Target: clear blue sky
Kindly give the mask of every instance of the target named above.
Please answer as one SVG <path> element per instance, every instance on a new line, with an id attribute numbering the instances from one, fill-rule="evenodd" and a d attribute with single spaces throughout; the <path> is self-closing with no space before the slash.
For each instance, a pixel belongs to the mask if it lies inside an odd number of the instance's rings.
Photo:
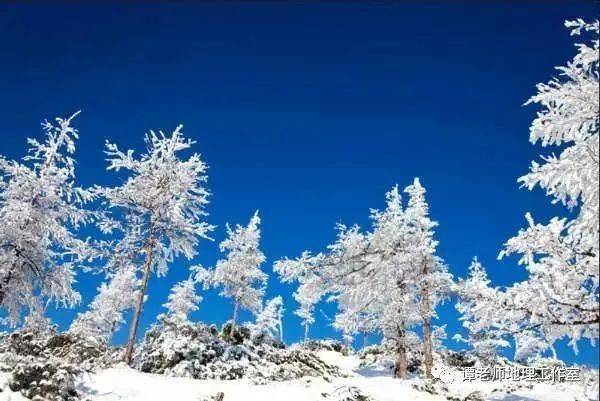
<path id="1" fill-rule="evenodd" d="M 367 224 L 369 208 L 383 207 L 383 194 L 397 182 L 402 188 L 418 175 L 427 189 L 433 217 L 439 221 L 439 251 L 455 276 L 464 276 L 472 256 L 478 255 L 496 284 L 506 285 L 525 276 L 513 259 L 496 261 L 501 245 L 523 225 L 526 210 L 542 221 L 564 210 L 550 204 L 540 191 L 519 190 L 516 180 L 542 150 L 528 144 L 528 127 L 536 108 L 521 106 L 535 91 L 535 84 L 556 74 L 552 67 L 566 62 L 574 53 L 573 42 L 563 24 L 564 19 L 598 16 L 595 2 L 483 2 L 286 3 L 132 3 L 117 5 L 55 5 L 3 3 L 0 7 L 0 114 L 2 118 L 0 153 L 13 158 L 23 155 L 26 136 L 40 136 L 40 120 L 84 110 L 76 123 L 82 134 L 78 147 L 78 178 L 81 185 L 118 183 L 105 169 L 101 146 L 109 138 L 124 147 L 142 150 L 142 135 L 151 128 L 169 130 L 182 122 L 210 167 L 210 222 L 219 226 L 213 237 L 223 239 L 225 221 L 245 223 L 257 208 L 263 219 L 263 248 L 268 258 L 269 296 L 282 293 L 287 303 L 286 341 L 296 341 L 302 336 L 299 321 L 292 313 L 291 286 L 281 285 L 272 274 L 272 261 L 285 256 L 297 256 L 303 249 L 320 250 L 333 239 L 335 222 Z M 166 278 L 152 280 L 142 323 L 144 328 L 153 322 L 172 284 L 187 275 L 187 263 L 177 262 Z M 231 316 L 231 304 L 210 291 L 194 318 L 221 324 Z M 561 345 L 559 354 L 567 360 L 598 365 L 598 349 L 583 346 L 579 357 Z M 333 306 L 324 304 L 312 336 L 336 336 L 326 319 L 332 317 Z M 218 257 L 217 244 L 205 241 L 200 245 L 198 261 L 210 267 Z M 85 303 L 92 298 L 100 277 L 81 274 L 78 281 Z M 439 309 L 451 337 L 459 327 L 452 304 Z M 50 311 L 63 328 L 79 310 Z M 116 342 L 124 341 L 125 329 L 117 335 Z"/>

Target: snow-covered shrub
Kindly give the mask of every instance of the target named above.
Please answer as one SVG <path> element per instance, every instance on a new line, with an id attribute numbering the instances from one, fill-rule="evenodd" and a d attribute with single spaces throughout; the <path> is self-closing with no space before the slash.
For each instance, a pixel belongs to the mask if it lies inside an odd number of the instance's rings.
<path id="1" fill-rule="evenodd" d="M 221 334 L 222 339 L 231 343 L 235 345 L 241 344 L 248 340 L 252 338 L 251 328 L 244 326 L 239 326 L 235 327 L 230 321 L 222 327 Z"/>
<path id="2" fill-rule="evenodd" d="M 321 350 L 329 351 L 342 352 L 344 345 L 340 341 L 331 339 L 325 339 L 323 340 L 311 340 L 304 343 L 303 346 L 307 349 L 313 351 L 323 351 Z"/>
<path id="3" fill-rule="evenodd" d="M 82 337 L 68 333 L 60 333 L 52 332 L 44 333 L 33 331 L 17 331 L 0 337 L 0 369 L 10 370 L 24 358 L 34 358 L 45 360 L 56 358 L 67 363 L 72 363 L 85 370 L 92 370 L 112 364 L 112 354 L 104 344 L 90 337 Z"/>
<path id="4" fill-rule="evenodd" d="M 393 370 L 396 360 L 397 353 L 394 349 L 394 341 L 384 341 L 382 344 L 369 346 L 364 348 L 358 352 L 361 367 L 363 368 L 375 366 L 380 366 L 385 368 L 389 368 L 390 372 Z M 418 372 L 421 368 L 422 354 L 422 347 L 416 342 L 411 340 L 411 337 L 407 337 L 407 341 L 408 346 L 406 351 L 407 363 L 407 371 L 411 373 Z"/>
<path id="5" fill-rule="evenodd" d="M 28 357 L 17 363 L 13 370 L 8 384 L 10 389 L 15 392 L 19 392 L 25 397 L 37 401 L 75 401 L 80 399 L 75 388 L 75 381 L 76 377 L 83 373 L 83 370 L 73 364 L 63 362 L 58 358 L 54 357 L 47 359 Z"/>
<path id="6" fill-rule="evenodd" d="M 281 344 L 275 344 L 271 341 L 260 342 L 258 338 L 251 338 L 248 329 L 243 326 L 236 327 L 231 337 L 229 331 L 231 325 L 225 325 L 223 332 L 215 332 L 215 328 L 201 323 L 180 322 L 164 319 L 149 330 L 141 344 L 135 358 L 135 367 L 144 372 L 164 374 L 171 376 L 228 380 L 247 378 L 258 384 L 273 381 L 290 380 L 306 376 L 321 377 L 327 379 L 341 375 L 338 368 L 329 365 L 321 360 L 312 352 L 301 347 L 290 349 L 283 348 Z"/>
<path id="7" fill-rule="evenodd" d="M 438 353 L 443 364 L 447 366 L 454 367 L 461 367 L 459 368 L 468 367 L 472 367 L 476 365 L 477 360 L 472 353 L 461 351 L 444 350 L 443 352 Z"/>
<path id="8" fill-rule="evenodd" d="M 56 401 L 70 401 L 78 399 L 74 384 L 82 373 L 111 365 L 116 359 L 116 354 L 109 350 L 104 345 L 93 338 L 82 337 L 71 333 L 58 333 L 52 330 L 46 331 L 23 330 L 0 336 L 0 370 L 10 372 L 8 387 L 13 391 L 18 391 L 24 396 L 33 400 Z"/>

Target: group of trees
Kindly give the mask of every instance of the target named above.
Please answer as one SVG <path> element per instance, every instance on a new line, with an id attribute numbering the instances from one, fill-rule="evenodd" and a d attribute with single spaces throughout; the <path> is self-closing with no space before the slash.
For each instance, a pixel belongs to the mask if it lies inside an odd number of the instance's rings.
<path id="1" fill-rule="evenodd" d="M 387 192 L 385 209 L 370 211 L 370 228 L 338 225 L 336 240 L 319 253 L 304 252 L 297 258 L 276 260 L 274 270 L 284 282 L 298 283 L 294 295 L 307 340 L 317 304 L 324 300 L 336 302 L 338 309 L 333 324 L 349 342 L 356 334 L 378 333 L 393 344 L 396 354 L 395 376 L 407 376 L 407 348 L 419 337 L 426 376 L 431 377 L 436 343 L 444 327 L 434 327 L 437 306 L 452 295 L 458 297 L 457 306 L 469 335 L 467 339 L 482 360 L 493 360 L 499 348 L 508 346 L 511 339 L 516 342 L 517 356 L 523 359 L 553 350 L 554 341 L 568 336 L 574 348 L 580 338 L 597 339 L 599 335 L 599 170 L 598 38 L 590 45 L 580 44 L 573 60 L 559 70 L 563 77 L 538 86 L 538 93 L 528 101 L 543 106 L 531 127 L 530 140 L 562 151 L 532 163 L 530 172 L 519 180 L 529 190 L 539 185 L 554 201 L 574 210 L 575 218 L 552 218 L 548 224 L 537 223 L 527 214 L 528 227 L 507 241 L 499 257 L 518 253 L 529 278 L 504 289 L 493 286 L 480 262 L 474 259 L 469 277 L 454 282 L 443 260 L 437 255 L 436 222 L 430 217 L 425 189 L 417 178 L 404 191 L 408 201 L 404 202 L 397 185 Z M 92 303 L 74 321 L 69 330 L 107 342 L 124 323 L 124 312 L 134 310 L 124 360 L 130 363 L 151 275 L 165 276 L 175 258 L 194 259 L 201 239 L 209 239 L 214 227 L 206 221 L 210 193 L 206 187 L 207 167 L 199 155 L 181 156 L 195 144 L 184 136 L 180 125 L 169 136 L 162 132 L 146 134 L 146 151 L 138 157 L 110 142 L 106 143 L 107 169 L 121 174 L 119 186 L 82 188 L 76 186 L 74 151 L 78 133 L 71 125 L 73 117 L 43 123 L 45 141 L 29 140 L 29 152 L 20 162 L 0 158 L 0 308 L 6 313 L 2 323 L 42 328 L 49 324 L 43 313 L 49 302 L 70 308 L 82 299 L 74 287 L 77 269 L 90 269 L 106 275 Z M 260 248 L 260 218 L 257 211 L 246 225 L 227 226 L 227 238 L 219 244 L 224 256 L 213 268 L 190 266 L 187 279 L 175 284 L 164 306 L 168 312 L 159 317 L 176 322 L 186 321 L 202 300 L 195 287 L 216 288 L 234 303 L 230 331 L 236 328 L 240 307 L 256 315 L 251 331 L 283 340 L 283 298 L 264 299 L 268 275 L 261 269 L 266 259 Z M 574 36 L 586 32 L 599 33 L 598 23 L 568 22 Z M 98 232 L 94 238 L 82 238 L 85 226 L 87 233 Z"/>
<path id="2" fill-rule="evenodd" d="M 564 205 L 574 214 L 574 218 L 554 217 L 546 224 L 535 222 L 531 214 L 525 214 L 528 226 L 506 242 L 499 258 L 514 254 L 520 255 L 519 264 L 526 268 L 529 278 L 504 289 L 493 287 L 480 264 L 476 261 L 472 264 L 470 277 L 459 284 L 462 300 L 458 305 L 472 341 L 486 357 L 492 356 L 497 347 L 506 345 L 509 338 L 515 338 L 518 360 L 537 356 L 549 349 L 554 355 L 553 342 L 567 336 L 576 352 L 578 339 L 585 338 L 595 341 L 599 337 L 600 319 L 599 296 L 599 102 L 599 22 L 587 23 L 582 20 L 565 22 L 573 35 L 577 36 L 585 32 L 592 32 L 595 36 L 590 44 L 577 44 L 578 53 L 566 66 L 558 67 L 561 77 L 537 85 L 538 93 L 526 103 L 539 104 L 542 108 L 530 128 L 530 142 L 560 150 L 558 157 L 553 153 L 542 158 L 542 163 L 532 162 L 529 173 L 520 178 L 519 182 L 530 190 L 539 185 L 554 202 Z"/>
<path id="3" fill-rule="evenodd" d="M 451 293 L 452 278 L 441 258 L 436 255 L 437 242 L 434 238 L 434 229 L 437 223 L 430 219 L 424 188 L 416 178 L 413 184 L 407 187 L 408 203 L 404 208 L 397 185 L 386 194 L 387 207 L 383 210 L 371 210 L 371 230 L 365 231 L 358 226 L 349 227 L 338 225 L 337 240 L 323 252 L 313 255 L 306 251 L 298 259 L 283 259 L 275 263 L 275 269 L 285 281 L 296 280 L 300 283 L 295 295 L 300 301 L 300 311 L 307 326 L 313 319 L 309 313 L 315 301 L 325 297 L 338 303 L 338 314 L 333 325 L 338 328 L 349 338 L 357 333 L 378 332 L 394 342 L 397 352 L 396 375 L 404 378 L 407 373 L 407 339 L 417 325 L 422 329 L 424 362 L 426 374 L 430 377 L 433 363 L 432 334 L 432 319 L 435 315 L 436 305 Z"/>

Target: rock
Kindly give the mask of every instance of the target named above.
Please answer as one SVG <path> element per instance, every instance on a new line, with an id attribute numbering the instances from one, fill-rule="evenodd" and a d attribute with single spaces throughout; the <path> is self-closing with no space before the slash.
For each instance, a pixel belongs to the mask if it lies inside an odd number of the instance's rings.
<path id="1" fill-rule="evenodd" d="M 224 394 L 223 392 L 219 392 L 215 394 L 216 395 L 205 397 L 207 396 L 203 396 L 198 399 L 198 401 L 224 401 Z"/>
<path id="2" fill-rule="evenodd" d="M 481 392 L 477 391 L 475 391 L 466 396 L 463 400 L 464 401 L 484 401 L 487 399 L 486 398 Z"/>
<path id="3" fill-rule="evenodd" d="M 449 401 L 484 401 L 487 399 L 486 398 L 481 392 L 477 391 L 469 394 L 465 397 L 458 396 L 454 395 L 447 395 L 446 398 Z"/>
<path id="4" fill-rule="evenodd" d="M 332 401 L 376 401 L 364 393 L 359 388 L 352 386 L 345 386 L 335 389 L 331 394 L 324 396 Z"/>

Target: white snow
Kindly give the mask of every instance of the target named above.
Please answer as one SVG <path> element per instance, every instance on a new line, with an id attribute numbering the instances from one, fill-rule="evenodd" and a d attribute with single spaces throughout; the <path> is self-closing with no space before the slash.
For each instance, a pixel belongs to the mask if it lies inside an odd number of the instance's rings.
<path id="1" fill-rule="evenodd" d="M 229 381 L 211 380 L 196 380 L 141 373 L 128 368 L 124 367 L 105 370 L 99 374 L 88 376 L 82 384 L 93 401 L 115 401 L 119 400 L 136 401 L 162 401 L 167 400 L 196 401 L 202 396 L 209 396 L 224 391 L 226 401 L 269 400 L 302 401 L 312 401 L 324 399 L 322 393 L 332 393 L 336 388 L 347 385 L 356 386 L 379 401 L 420 400 L 427 401 L 444 400 L 445 398 L 416 391 L 408 385 L 390 377 L 367 377 L 359 376 L 341 379 L 328 383 L 321 379 L 307 379 L 261 385 L 254 385 L 244 380 Z"/>
<path id="2" fill-rule="evenodd" d="M 330 393 L 343 386 L 356 386 L 377 401 L 439 401 L 446 400 L 445 396 L 431 394 L 414 389 L 412 384 L 419 384 L 421 379 L 414 377 L 403 381 L 390 377 L 389 373 L 379 369 L 359 369 L 359 360 L 355 355 L 345 356 L 335 351 L 322 351 L 318 354 L 324 361 L 339 366 L 349 377 L 336 379 L 332 382 L 327 382 L 322 379 L 308 378 L 286 382 L 276 382 L 263 385 L 256 385 L 244 380 L 225 381 L 219 380 L 198 380 L 143 373 L 129 368 L 124 365 L 102 371 L 96 374 L 85 375 L 79 386 L 80 391 L 92 401 L 197 401 L 222 391 L 225 395 L 224 401 L 274 400 L 291 401 L 312 401 L 327 400 L 322 394 Z M 499 391 L 492 393 L 492 389 L 502 387 L 496 383 L 465 383 L 457 381 L 448 385 L 453 393 L 464 397 L 474 391 L 482 391 L 490 401 L 576 401 L 588 400 L 581 385 L 561 385 L 539 384 L 530 389 L 517 391 L 511 394 Z M 0 396 L 0 401 L 21 401 L 26 400 L 18 394 L 10 392 L 5 384 Z M 6 384 L 7 375 L 3 373 L 0 377 L 0 383 Z"/>

